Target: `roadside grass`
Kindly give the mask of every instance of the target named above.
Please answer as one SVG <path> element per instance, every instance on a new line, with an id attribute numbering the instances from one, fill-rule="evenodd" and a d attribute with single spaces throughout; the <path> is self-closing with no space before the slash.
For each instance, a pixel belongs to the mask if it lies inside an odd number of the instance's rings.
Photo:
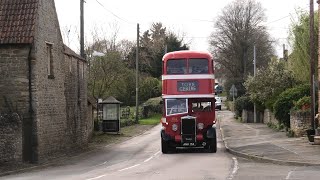
<path id="1" fill-rule="evenodd" d="M 139 124 L 142 125 L 156 125 L 160 123 L 161 115 L 162 114 L 156 114 L 148 118 L 139 120 Z"/>

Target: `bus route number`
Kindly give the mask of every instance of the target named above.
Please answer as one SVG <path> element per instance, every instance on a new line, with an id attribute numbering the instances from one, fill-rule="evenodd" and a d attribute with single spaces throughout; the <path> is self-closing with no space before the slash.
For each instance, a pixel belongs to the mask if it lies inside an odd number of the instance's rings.
<path id="1" fill-rule="evenodd" d="M 198 91 L 198 82 L 196 81 L 179 81 L 178 80 L 177 85 L 178 92 L 194 92 Z"/>

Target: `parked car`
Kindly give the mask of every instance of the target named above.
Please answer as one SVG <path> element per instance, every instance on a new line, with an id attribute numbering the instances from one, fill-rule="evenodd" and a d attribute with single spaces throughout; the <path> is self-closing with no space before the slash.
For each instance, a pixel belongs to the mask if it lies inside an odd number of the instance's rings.
<path id="1" fill-rule="evenodd" d="M 215 105 L 215 109 L 217 109 L 221 110 L 222 102 L 222 97 L 216 96 L 215 97 L 216 100 Z"/>

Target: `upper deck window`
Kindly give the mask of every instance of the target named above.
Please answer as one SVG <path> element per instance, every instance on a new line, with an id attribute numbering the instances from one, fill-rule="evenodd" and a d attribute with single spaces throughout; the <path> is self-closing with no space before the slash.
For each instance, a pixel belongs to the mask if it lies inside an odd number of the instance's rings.
<path id="1" fill-rule="evenodd" d="M 167 61 L 167 74 L 186 74 L 187 72 L 187 63 L 186 59 L 172 59 Z"/>
<path id="2" fill-rule="evenodd" d="M 191 74 L 207 74 L 208 72 L 208 68 L 209 64 L 207 59 L 189 59 L 189 69 L 188 73 Z"/>

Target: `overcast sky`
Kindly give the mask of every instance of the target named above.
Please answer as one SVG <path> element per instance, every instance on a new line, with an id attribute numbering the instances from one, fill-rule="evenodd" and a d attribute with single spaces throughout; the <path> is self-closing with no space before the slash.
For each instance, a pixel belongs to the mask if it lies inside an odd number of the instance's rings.
<path id="1" fill-rule="evenodd" d="M 179 35 L 185 37 L 186 42 L 190 43 L 191 49 L 196 50 L 208 50 L 208 43 L 207 39 L 213 30 L 214 22 L 225 6 L 234 0 L 141 0 L 87 0 L 84 6 L 85 16 L 85 27 L 86 41 L 91 42 L 90 35 L 95 28 L 98 29 L 102 36 L 109 37 L 118 29 L 118 40 L 125 39 L 136 41 L 136 24 L 140 23 L 140 33 L 149 30 L 153 22 L 162 22 L 165 27 Z M 261 2 L 267 17 L 266 25 L 271 35 L 277 42 L 276 50 L 280 56 L 282 49 L 282 44 L 288 44 L 287 40 L 289 27 L 292 19 L 296 19 L 296 9 L 300 8 L 307 11 L 309 10 L 309 0 L 256 0 Z M 64 38 L 64 42 L 78 53 L 79 47 L 79 43 L 78 36 L 79 32 L 80 0 L 55 0 L 61 30 Z M 315 9 L 317 11 L 317 4 L 315 0 Z M 69 35 L 67 32 L 70 30 Z"/>

